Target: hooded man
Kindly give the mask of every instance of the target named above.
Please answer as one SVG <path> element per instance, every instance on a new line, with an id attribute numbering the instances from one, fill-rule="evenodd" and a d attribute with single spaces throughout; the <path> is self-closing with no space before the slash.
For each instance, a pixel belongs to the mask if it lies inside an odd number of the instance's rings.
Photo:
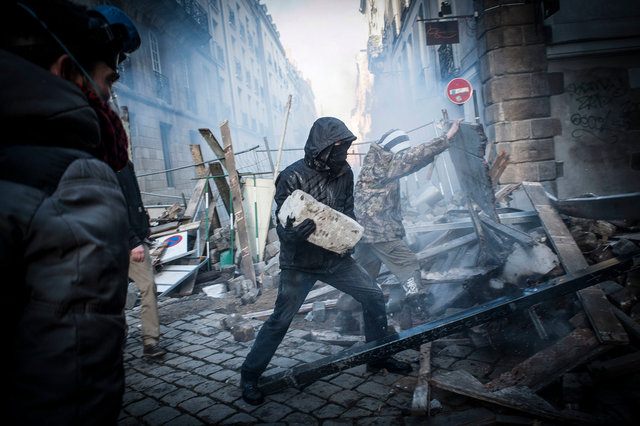
<path id="1" fill-rule="evenodd" d="M 356 245 L 354 258 L 366 270 L 373 280 L 377 278 L 382 262 L 394 274 L 401 284 L 402 290 L 393 287 L 386 310 L 391 313 L 400 311 L 405 297 L 419 297 L 421 277 L 417 258 L 403 240 L 405 233 L 402 218 L 400 199 L 399 179 L 417 171 L 432 162 L 435 156 L 449 147 L 451 138 L 455 135 L 462 118 L 452 124 L 447 134 L 411 148 L 409 136 L 403 130 L 393 129 L 385 133 L 377 143 L 372 143 L 368 152 L 364 158 L 355 189 L 355 211 L 358 222 L 365 228 L 362 240 Z"/>
<path id="2" fill-rule="evenodd" d="M 350 253 L 339 255 L 308 242 L 307 237 L 314 232 L 316 225 L 312 219 L 307 219 L 295 227 L 291 217 L 286 224 L 277 223 L 277 230 L 280 240 L 280 283 L 273 313 L 263 325 L 241 368 L 241 386 L 243 399 L 248 403 L 256 405 L 263 402 L 263 396 L 258 387 L 258 379 L 265 370 L 288 329 L 293 318 L 316 281 L 320 280 L 350 295 L 362 305 L 366 342 L 372 341 L 387 335 L 387 321 L 382 291 L 351 257 Z M 353 173 L 346 159 L 349 147 L 356 138 L 343 122 L 334 117 L 325 117 L 317 119 L 311 128 L 305 147 L 305 157 L 289 166 L 276 179 L 276 219 L 284 201 L 298 188 L 329 207 L 355 219 L 353 208 Z M 411 369 L 409 364 L 389 358 L 368 364 L 368 369 L 373 372 L 384 368 L 393 372 L 408 373 Z"/>

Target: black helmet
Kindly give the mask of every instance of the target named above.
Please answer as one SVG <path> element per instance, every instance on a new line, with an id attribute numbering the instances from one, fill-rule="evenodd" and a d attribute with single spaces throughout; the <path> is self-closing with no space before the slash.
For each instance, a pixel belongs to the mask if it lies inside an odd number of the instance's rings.
<path id="1" fill-rule="evenodd" d="M 120 9 L 116 7 L 107 5 L 101 5 L 89 10 L 88 14 L 90 18 L 89 27 L 94 42 L 100 46 L 99 51 L 101 50 L 100 59 L 104 60 L 111 68 L 116 69 L 118 64 L 124 60 L 126 56 L 139 48 L 141 41 L 139 34 L 135 26 L 129 17 Z"/>

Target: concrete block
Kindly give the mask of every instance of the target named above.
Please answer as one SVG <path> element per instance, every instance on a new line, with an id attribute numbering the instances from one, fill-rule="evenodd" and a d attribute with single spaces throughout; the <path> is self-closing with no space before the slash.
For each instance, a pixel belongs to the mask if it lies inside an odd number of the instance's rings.
<path id="1" fill-rule="evenodd" d="M 254 288 L 253 288 L 244 293 L 241 297 L 241 302 L 243 305 L 255 303 L 257 300 L 259 296 L 259 290 Z M 251 280 L 246 280 L 249 281 L 251 284 Z"/>
<path id="2" fill-rule="evenodd" d="M 317 302 L 314 302 L 312 306 L 312 311 L 309 312 L 305 318 L 306 321 L 322 322 L 326 321 L 327 317 L 326 304 L 321 301 Z"/>
<path id="3" fill-rule="evenodd" d="M 260 278 L 262 278 L 262 283 L 263 287 L 267 289 L 271 289 L 278 288 L 280 280 L 279 275 L 273 276 L 268 275 L 264 275 Z"/>
<path id="4" fill-rule="evenodd" d="M 520 183 L 524 181 L 542 182 L 555 179 L 556 175 L 556 165 L 555 161 L 543 161 L 539 162 L 530 162 L 509 164 L 501 176 L 499 181 L 501 184 L 514 183 Z"/>
<path id="5" fill-rule="evenodd" d="M 548 117 L 550 114 L 550 101 L 548 97 L 541 97 L 537 98 L 532 98 L 512 100 L 491 104 L 485 108 L 485 120 L 490 123 L 495 123 L 501 121 L 513 121 L 524 120 L 534 118 Z"/>
<path id="6" fill-rule="evenodd" d="M 273 276 L 278 275 L 280 270 L 279 261 L 279 257 L 275 256 L 268 261 L 264 272 L 266 275 L 270 275 Z"/>
<path id="7" fill-rule="evenodd" d="M 541 138 L 547 138 L 562 134 L 562 129 L 560 120 L 556 118 L 537 118 L 530 120 L 531 137 L 536 139 Z"/>
<path id="8" fill-rule="evenodd" d="M 253 327 L 248 323 L 242 323 L 238 324 L 231 328 L 231 333 L 233 336 L 235 341 L 242 342 L 246 342 L 251 340 L 255 338 L 255 332 Z"/>
<path id="9" fill-rule="evenodd" d="M 259 261 L 261 262 L 254 263 L 254 267 L 255 275 L 257 276 L 261 274 L 265 271 L 266 267 L 266 265 L 264 261 Z"/>
<path id="10" fill-rule="evenodd" d="M 308 194 L 300 190 L 295 190 L 284 202 L 279 213 L 279 219 L 282 224 L 286 223 L 288 217 L 295 218 L 294 227 L 309 217 L 316 222 L 316 230 L 309 236 L 308 241 L 325 249 L 336 253 L 341 254 L 354 247 L 362 236 L 364 228 L 351 218 L 317 201 Z"/>
<path id="11" fill-rule="evenodd" d="M 540 276 L 547 273 L 559 265 L 559 260 L 556 254 L 548 247 L 544 244 L 536 244 L 532 247 L 523 248 L 520 244 L 514 244 L 513 250 L 507 258 L 500 278 L 505 281 L 514 284 L 518 283 L 520 278 L 524 278 L 532 276 Z"/>
<path id="12" fill-rule="evenodd" d="M 493 125 L 488 126 L 488 134 L 493 131 L 494 135 L 494 140 L 497 142 L 505 142 L 519 140 L 530 139 L 531 125 L 529 121 L 519 121 L 511 122 L 501 121 L 503 122 L 498 122 Z"/>
<path id="13" fill-rule="evenodd" d="M 202 290 L 207 296 L 215 298 L 223 298 L 225 297 L 227 292 L 227 288 L 226 284 L 222 283 L 218 283 L 220 284 L 215 284 L 208 286 L 202 288 Z"/>
<path id="14" fill-rule="evenodd" d="M 234 313 L 232 314 L 227 316 L 222 319 L 221 322 L 222 327 L 226 330 L 230 330 L 233 327 L 237 325 L 246 321 L 242 315 L 238 313 Z"/>
<path id="15" fill-rule="evenodd" d="M 279 239 L 276 229 L 277 228 L 272 228 L 268 230 L 267 237 L 266 241 L 268 245 L 269 244 L 280 240 Z"/>
<path id="16" fill-rule="evenodd" d="M 266 245 L 265 248 L 264 257 L 265 261 L 267 261 L 272 258 L 279 255 L 280 249 L 280 243 L 279 241 L 275 241 Z"/>
<path id="17" fill-rule="evenodd" d="M 223 226 L 225 227 L 215 229 L 211 238 L 211 242 L 220 252 L 224 251 L 229 250 L 231 246 L 230 243 L 230 230 L 229 226 Z"/>
<path id="18" fill-rule="evenodd" d="M 512 163 L 517 163 L 534 161 L 553 160 L 555 156 L 554 145 L 553 139 L 540 139 L 538 140 L 529 140 L 500 143 L 496 145 L 497 152 L 504 150 L 509 156 L 509 161 Z"/>

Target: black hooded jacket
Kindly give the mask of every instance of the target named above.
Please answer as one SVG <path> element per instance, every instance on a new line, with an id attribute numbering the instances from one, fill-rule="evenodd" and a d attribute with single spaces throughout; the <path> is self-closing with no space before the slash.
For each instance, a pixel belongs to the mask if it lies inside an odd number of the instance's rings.
<path id="1" fill-rule="evenodd" d="M 305 157 L 289 166 L 279 175 L 276 181 L 276 191 L 275 195 L 276 209 L 276 218 L 283 203 L 290 194 L 297 189 L 304 191 L 320 202 L 356 220 L 353 209 L 353 191 L 354 183 L 353 172 L 347 163 L 336 175 L 330 171 L 325 162 L 319 159 L 320 153 L 333 144 L 340 141 L 351 143 L 356 138 L 343 122 L 336 118 L 330 117 L 324 117 L 317 120 L 312 127 L 305 145 Z M 277 229 L 281 244 L 280 251 L 280 269 L 294 269 L 308 272 L 331 273 L 345 257 L 324 249 L 305 241 L 300 243 L 288 240 L 282 227 L 286 225 L 278 222 Z"/>
<path id="2" fill-rule="evenodd" d="M 0 406 L 8 424 L 84 424 L 115 424 L 120 410 L 124 386 L 122 350 L 125 337 L 124 303 L 126 296 L 128 257 L 127 237 L 128 223 L 125 201 L 115 174 L 107 164 L 91 155 L 101 140 L 97 116 L 78 87 L 27 61 L 0 49 L 0 122 L 3 132 L 0 142 L 0 264 L 5 283 L 0 309 L 3 331 L 2 364 L 5 368 L 3 383 L 10 391 Z"/>

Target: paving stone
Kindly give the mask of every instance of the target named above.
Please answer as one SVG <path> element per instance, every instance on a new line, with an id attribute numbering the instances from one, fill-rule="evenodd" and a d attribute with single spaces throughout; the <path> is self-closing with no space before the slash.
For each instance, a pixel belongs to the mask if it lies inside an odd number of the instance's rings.
<path id="1" fill-rule="evenodd" d="M 203 425 L 204 423 L 195 417 L 187 414 L 182 414 L 168 422 L 163 424 L 163 426 L 194 426 Z M 118 424 L 118 426 L 123 426 L 119 424 Z"/>
<path id="2" fill-rule="evenodd" d="M 244 358 L 239 357 L 235 357 L 223 362 L 222 364 L 225 368 L 233 370 L 240 370 L 240 368 L 243 362 L 244 362 Z"/>
<path id="3" fill-rule="evenodd" d="M 217 404 L 213 404 L 206 408 L 196 414 L 197 417 L 201 419 L 208 424 L 219 424 L 225 419 L 231 416 L 236 413 L 236 410 L 224 404 L 219 403 Z"/>
<path id="4" fill-rule="evenodd" d="M 308 363 L 324 358 L 324 355 L 318 354 L 314 352 L 305 351 L 295 355 L 294 358 L 298 359 L 303 362 Z"/>
<path id="5" fill-rule="evenodd" d="M 217 353 L 218 352 L 214 349 L 208 348 L 206 347 L 202 349 L 201 350 L 192 352 L 190 355 L 191 356 L 198 359 L 204 359 L 208 357 Z"/>
<path id="6" fill-rule="evenodd" d="M 413 392 L 398 392 L 400 393 L 393 392 L 385 401 L 388 405 L 402 409 L 406 409 L 411 407 L 413 396 Z M 383 410 L 388 411 L 391 407 L 384 407 Z"/>
<path id="7" fill-rule="evenodd" d="M 168 421 L 177 417 L 181 414 L 179 411 L 171 407 L 163 406 L 153 411 L 143 417 L 143 421 L 147 424 L 155 425 L 158 424 L 163 424 Z"/>
<path id="8" fill-rule="evenodd" d="M 356 387 L 365 381 L 365 379 L 361 377 L 356 376 L 349 374 L 340 374 L 330 379 L 331 383 L 341 387 L 345 389 L 352 389 Z"/>
<path id="9" fill-rule="evenodd" d="M 470 347 L 466 346 L 456 345 L 449 345 L 439 352 L 436 356 L 449 356 L 457 358 L 464 358 L 468 356 L 474 349 Z"/>
<path id="10" fill-rule="evenodd" d="M 314 413 L 317 418 L 322 419 L 336 418 L 340 416 L 345 410 L 344 408 L 339 405 L 330 403 L 319 409 Z"/>
<path id="11" fill-rule="evenodd" d="M 312 416 L 307 414 L 299 413 L 292 413 L 281 420 L 289 425 L 304 425 L 306 426 L 317 425 L 320 423 Z"/>
<path id="12" fill-rule="evenodd" d="M 279 347 L 277 351 L 276 356 L 285 357 L 292 357 L 300 352 L 300 350 L 294 347 Z"/>
<path id="13" fill-rule="evenodd" d="M 274 422 L 278 421 L 293 411 L 291 408 L 284 405 L 276 402 L 270 401 L 271 402 L 266 402 L 251 414 L 263 421 L 270 422 Z"/>
<path id="14" fill-rule="evenodd" d="M 290 387 L 276 393 L 270 394 L 268 396 L 269 399 L 282 403 L 290 402 L 291 400 L 300 396 L 302 392 L 297 389 Z"/>
<path id="15" fill-rule="evenodd" d="M 164 376 L 171 373 L 175 371 L 173 368 L 163 365 L 159 365 L 161 366 L 156 366 L 155 368 L 149 369 L 145 369 L 145 372 L 150 375 L 156 377 L 160 378 L 164 378 Z"/>
<path id="16" fill-rule="evenodd" d="M 238 386 L 226 385 L 214 393 L 211 397 L 227 404 L 231 404 L 232 403 L 241 397 L 241 392 Z"/>
<path id="17" fill-rule="evenodd" d="M 478 361 L 486 363 L 493 363 L 497 361 L 500 355 L 494 350 L 490 348 L 480 348 L 473 351 L 467 358 L 471 360 Z"/>
<path id="18" fill-rule="evenodd" d="M 353 420 L 351 419 L 332 419 L 330 420 L 326 420 L 322 422 L 322 426 L 336 426 L 349 425 L 353 425 Z"/>
<path id="19" fill-rule="evenodd" d="M 225 420 L 219 424 L 226 425 L 245 425 L 258 423 L 258 420 L 254 417 L 253 417 L 248 414 L 244 413 L 238 413 Z"/>
<path id="20" fill-rule="evenodd" d="M 132 384 L 132 388 L 136 390 L 145 392 L 148 389 L 158 385 L 164 383 L 163 381 L 157 378 L 155 378 L 147 377 L 141 381 L 134 384 Z"/>
<path id="21" fill-rule="evenodd" d="M 357 401 L 356 406 L 366 409 L 373 412 L 379 412 L 385 404 L 381 401 L 377 399 L 370 397 L 364 397 Z"/>
<path id="22" fill-rule="evenodd" d="M 354 406 L 357 401 L 363 397 L 364 394 L 350 390 L 342 390 L 342 391 L 335 393 L 329 397 L 330 401 L 343 406 L 347 408 Z"/>
<path id="23" fill-rule="evenodd" d="M 296 365 L 300 364 L 300 361 L 295 359 L 284 357 L 274 357 L 271 361 L 271 363 L 279 367 L 286 368 L 290 368 Z"/>
<path id="24" fill-rule="evenodd" d="M 140 417 L 144 415 L 160 408 L 160 404 L 156 400 L 149 398 L 144 399 L 133 403 L 123 408 L 127 413 L 135 417 Z"/>
<path id="25" fill-rule="evenodd" d="M 235 371 L 234 371 L 226 369 L 222 369 L 222 370 L 216 372 L 210 375 L 209 377 L 214 380 L 220 381 L 224 381 L 230 377 L 239 374 Z"/>
<path id="26" fill-rule="evenodd" d="M 316 381 L 310 385 L 305 388 L 305 391 L 313 394 L 322 398 L 327 398 L 334 393 L 339 392 L 342 388 L 324 381 Z"/>
<path id="27" fill-rule="evenodd" d="M 448 369 L 453 363 L 457 361 L 457 359 L 452 357 L 440 356 L 434 356 L 436 357 L 432 357 L 431 362 L 432 366 L 438 368 Z"/>
<path id="28" fill-rule="evenodd" d="M 133 402 L 135 402 L 145 398 L 145 395 L 142 393 L 134 391 L 125 390 L 123 397 L 122 405 L 125 406 Z"/>
<path id="29" fill-rule="evenodd" d="M 182 355 L 183 356 L 178 356 L 165 361 L 164 363 L 171 366 L 178 367 L 190 361 L 192 361 L 192 358 Z"/>
<path id="30" fill-rule="evenodd" d="M 182 403 L 190 399 L 194 398 L 197 394 L 190 390 L 182 388 L 179 388 L 161 397 L 162 401 L 173 407 L 177 407 Z"/>
<path id="31" fill-rule="evenodd" d="M 482 421 L 485 425 L 493 419 L 495 419 L 495 414 L 491 411 L 485 408 L 474 408 L 472 409 L 449 413 L 444 413 L 431 417 L 429 424 L 431 426 L 447 426 L 455 424 L 457 425 L 466 424 L 478 424 Z"/>
<path id="32" fill-rule="evenodd" d="M 371 376 L 369 380 L 391 387 L 390 386 L 394 383 L 403 378 L 408 376 L 406 376 L 394 373 L 385 372 L 381 371 Z"/>
<path id="33" fill-rule="evenodd" d="M 182 355 L 186 355 L 190 357 L 193 357 L 195 353 L 201 350 L 211 350 L 211 349 L 199 344 L 189 344 L 178 351 L 176 351 Z"/>
<path id="34" fill-rule="evenodd" d="M 371 381 L 367 381 L 356 388 L 357 391 L 370 396 L 380 398 L 386 398 L 390 390 L 389 386 L 382 385 L 382 384 Z"/>
<path id="35" fill-rule="evenodd" d="M 206 362 L 213 364 L 220 364 L 225 361 L 233 357 L 233 355 L 227 353 L 221 352 L 223 353 L 219 353 L 213 354 L 205 359 Z"/>
<path id="36" fill-rule="evenodd" d="M 356 407 L 352 407 L 344 412 L 339 416 L 346 418 L 354 418 L 358 419 L 366 417 L 371 416 L 371 412 L 362 408 Z"/>
<path id="37" fill-rule="evenodd" d="M 208 363 L 204 365 L 193 370 L 193 372 L 199 375 L 205 376 L 209 376 L 214 373 L 222 369 L 222 367 L 218 365 Z"/>
<path id="38" fill-rule="evenodd" d="M 206 362 L 204 361 L 192 359 L 188 361 L 179 365 L 180 368 L 189 371 L 195 370 L 193 369 L 206 365 Z"/>
<path id="39" fill-rule="evenodd" d="M 366 365 L 362 365 L 356 366 L 346 370 L 344 370 L 344 373 L 348 373 L 359 377 L 366 377 L 370 376 L 370 373 L 366 371 Z"/>
<path id="40" fill-rule="evenodd" d="M 210 406 L 216 403 L 211 398 L 203 396 L 197 396 L 185 400 L 178 404 L 178 407 L 183 409 L 191 413 L 197 413 Z"/>
<path id="41" fill-rule="evenodd" d="M 139 420 L 134 417 L 126 415 L 123 417 L 119 417 L 117 422 L 118 426 L 139 426 L 140 422 Z"/>
<path id="42" fill-rule="evenodd" d="M 492 366 L 488 364 L 477 361 L 469 360 L 461 360 L 454 363 L 451 367 L 452 369 L 457 370 L 461 369 L 467 371 L 475 377 L 479 379 L 485 378 L 490 374 L 492 370 Z"/>
<path id="43" fill-rule="evenodd" d="M 185 377 L 190 375 L 190 373 L 186 371 L 176 370 L 175 370 L 171 373 L 166 374 L 163 376 L 163 380 L 169 382 L 173 383 L 184 378 Z"/>
<path id="44" fill-rule="evenodd" d="M 217 381 L 210 380 L 196 386 L 193 390 L 197 393 L 201 395 L 209 395 L 221 388 L 225 386 L 225 384 Z"/>
<path id="45" fill-rule="evenodd" d="M 163 382 L 153 387 L 148 389 L 144 392 L 147 396 L 151 396 L 156 398 L 160 398 L 169 393 L 174 391 L 178 388 L 174 384 Z"/>
<path id="46" fill-rule="evenodd" d="M 401 415 L 391 416 L 384 412 L 385 416 L 373 416 L 368 418 L 360 419 L 358 421 L 358 426 L 362 425 L 369 426 L 394 426 L 403 423 L 403 419 Z"/>
<path id="47" fill-rule="evenodd" d="M 327 402 L 325 400 L 313 395 L 305 393 L 299 393 L 299 394 L 285 402 L 284 403 L 293 408 L 306 413 L 310 413 L 322 406 Z"/>

